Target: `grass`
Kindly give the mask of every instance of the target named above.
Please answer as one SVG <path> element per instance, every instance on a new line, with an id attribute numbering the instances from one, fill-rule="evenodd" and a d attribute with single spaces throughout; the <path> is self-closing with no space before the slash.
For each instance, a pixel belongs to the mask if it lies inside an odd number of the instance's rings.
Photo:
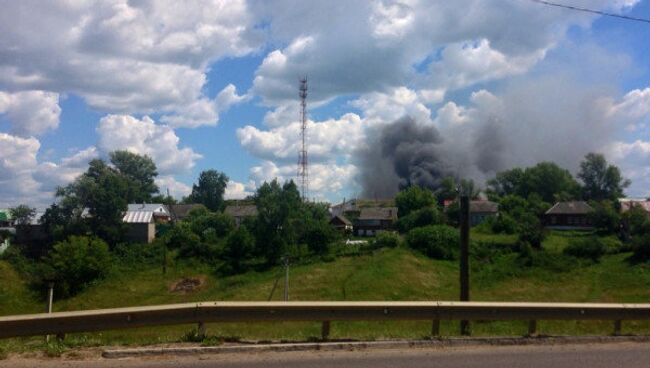
<path id="1" fill-rule="evenodd" d="M 458 294 L 458 262 L 431 260 L 406 248 L 384 249 L 356 256 L 340 257 L 330 262 L 319 262 L 291 267 L 290 300 L 457 300 Z M 607 255 L 598 263 L 577 262 L 560 271 L 543 267 L 521 267 L 516 254 L 505 252 L 488 261 L 472 259 L 472 300 L 499 301 L 598 302 L 650 302 L 650 265 L 630 265 L 627 261 L 628 253 Z M 160 267 L 155 265 L 140 265 L 129 268 L 117 267 L 108 278 L 94 285 L 75 297 L 55 302 L 54 311 L 61 311 L 217 300 L 261 301 L 269 299 L 275 281 L 283 274 L 280 269 L 223 277 L 216 276 L 209 265 L 178 262 L 169 267 L 166 275 L 162 275 Z M 239 340 L 308 341 L 320 337 L 320 325 L 316 323 L 293 323 L 233 323 L 208 325 L 208 344 Z M 73 334 L 66 337 L 66 346 L 133 345 L 179 342 L 197 326 L 183 325 L 83 334 Z M 332 322 L 331 339 L 424 338 L 430 331 L 430 322 Z M 0 261 L 0 315 L 40 312 L 45 304 L 21 280 L 18 274 L 5 262 Z M 540 321 L 538 325 L 541 332 L 547 334 L 609 334 L 612 330 L 611 322 Z M 473 335 L 522 335 L 526 333 L 526 322 L 506 322 L 472 323 Z M 26 349 L 48 349 L 41 338 L 8 339 L 0 343 L 0 348 L 6 351 L 18 351 Z M 170 285 L 181 278 L 204 276 L 206 281 L 200 290 L 184 295 L 169 292 Z M 551 233 L 544 244 L 550 254 L 559 256 L 572 237 L 584 236 L 580 234 Z M 516 236 L 473 233 L 472 239 L 507 245 L 516 241 Z M 625 322 L 623 332 L 650 333 L 650 323 Z M 443 335 L 455 335 L 459 332 L 457 322 L 442 322 L 441 331 Z M 271 300 L 280 300 L 282 296 L 281 281 Z"/>

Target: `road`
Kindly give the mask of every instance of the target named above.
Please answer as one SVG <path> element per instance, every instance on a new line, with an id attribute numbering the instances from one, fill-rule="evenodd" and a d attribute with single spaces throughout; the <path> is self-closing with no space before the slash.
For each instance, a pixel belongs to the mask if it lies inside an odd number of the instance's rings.
<path id="1" fill-rule="evenodd" d="M 650 367 L 650 345 L 637 343 L 537 346 L 503 347 L 414 349 L 396 350 L 374 350 L 327 352 L 309 352 L 238 354 L 228 354 L 192 357 L 162 357 L 118 360 L 110 359 L 70 360 L 18 360 L 11 358 L 2 362 L 2 366 L 8 368 L 37 367 L 80 367 L 99 368 L 110 367 L 133 368 L 139 367 L 186 368 L 223 367 L 246 368 L 291 368 L 298 367 L 321 368 L 353 368 L 442 367 L 486 368 L 519 367 L 533 368 L 537 367 L 568 368 L 611 368 L 620 367 L 631 368 Z"/>

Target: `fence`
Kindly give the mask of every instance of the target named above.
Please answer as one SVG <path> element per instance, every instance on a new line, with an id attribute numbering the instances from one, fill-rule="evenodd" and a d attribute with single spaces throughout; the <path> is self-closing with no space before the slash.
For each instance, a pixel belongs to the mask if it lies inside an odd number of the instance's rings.
<path id="1" fill-rule="evenodd" d="M 86 332 L 153 326 L 198 323 L 202 334 L 206 323 L 213 322 L 322 321 L 322 338 L 327 339 L 330 328 L 330 321 L 394 321 L 415 320 L 432 321 L 432 334 L 437 337 L 441 320 L 520 320 L 529 321 L 529 334 L 536 334 L 537 320 L 608 320 L 614 322 L 614 334 L 620 334 L 622 320 L 650 320 L 650 304 L 533 303 L 489 302 L 439 302 L 206 302 L 152 306 L 21 315 L 0 317 L 0 338 L 53 334 L 62 335 L 66 333 Z"/>

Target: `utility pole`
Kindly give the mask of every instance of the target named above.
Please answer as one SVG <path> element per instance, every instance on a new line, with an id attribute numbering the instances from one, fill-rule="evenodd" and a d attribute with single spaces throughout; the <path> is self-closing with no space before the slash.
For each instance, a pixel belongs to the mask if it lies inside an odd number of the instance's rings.
<path id="1" fill-rule="evenodd" d="M 49 283 L 48 281 L 48 293 L 47 306 L 46 310 L 48 314 L 52 313 L 53 303 L 54 286 L 54 282 L 50 281 Z M 46 335 L 46 342 L 48 342 L 49 344 L 50 339 L 50 335 Z"/>
<path id="2" fill-rule="evenodd" d="M 470 296 L 469 263 L 469 196 L 466 192 L 465 188 L 461 188 L 460 199 L 460 301 L 470 301 Z M 470 335 L 470 330 L 469 321 L 465 320 L 462 320 L 460 325 L 461 335 Z"/>
<path id="3" fill-rule="evenodd" d="M 285 271 L 284 294 L 284 301 L 288 301 L 289 299 L 289 257 L 285 256 L 283 260 L 284 261 Z"/>

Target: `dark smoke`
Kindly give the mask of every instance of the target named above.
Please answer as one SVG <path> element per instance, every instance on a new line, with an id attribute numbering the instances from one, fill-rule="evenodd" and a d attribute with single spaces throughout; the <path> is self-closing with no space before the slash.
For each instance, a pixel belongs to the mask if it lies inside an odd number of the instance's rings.
<path id="1" fill-rule="evenodd" d="M 404 117 L 392 123 L 384 126 L 379 131 L 371 132 L 368 141 L 368 147 L 358 151 L 356 156 L 359 161 L 361 183 L 363 188 L 363 196 L 369 198 L 385 198 L 394 196 L 399 190 L 411 185 L 416 185 L 433 189 L 438 188 L 442 179 L 453 174 L 452 168 L 448 166 L 442 146 L 443 140 L 436 128 L 419 124 L 410 117 Z"/>

